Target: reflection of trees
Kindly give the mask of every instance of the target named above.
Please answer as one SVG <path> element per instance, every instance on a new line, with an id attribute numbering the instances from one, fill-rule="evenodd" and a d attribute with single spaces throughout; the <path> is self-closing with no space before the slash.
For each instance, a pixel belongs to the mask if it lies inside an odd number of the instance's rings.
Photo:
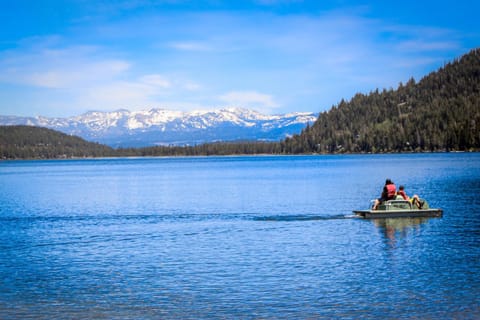
<path id="1" fill-rule="evenodd" d="M 414 218 L 396 218 L 376 219 L 372 219 L 374 225 L 380 229 L 384 235 L 386 240 L 388 240 L 393 245 L 398 237 L 405 238 L 409 230 L 415 229 L 419 230 L 421 224 L 425 223 L 429 218 L 423 217 L 416 217 Z"/>

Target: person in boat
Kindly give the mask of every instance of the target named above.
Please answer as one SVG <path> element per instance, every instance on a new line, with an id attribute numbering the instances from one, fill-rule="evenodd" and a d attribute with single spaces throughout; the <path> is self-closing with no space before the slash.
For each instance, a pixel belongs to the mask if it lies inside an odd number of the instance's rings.
<path id="1" fill-rule="evenodd" d="M 398 190 L 397 195 L 401 196 L 404 200 L 410 201 L 412 199 L 406 194 L 405 189 L 406 188 L 402 185 L 399 186 L 399 192 Z M 415 194 L 414 197 L 416 196 Z"/>
<path id="2" fill-rule="evenodd" d="M 385 201 L 395 199 L 397 193 L 396 191 L 396 187 L 392 180 L 388 178 L 387 178 L 380 198 L 375 200 L 375 203 L 372 210 L 376 210 L 378 207 L 378 205 Z"/>
<path id="3" fill-rule="evenodd" d="M 415 194 L 411 198 L 407 195 L 405 191 L 405 187 L 402 185 L 399 186 L 399 190 L 396 194 L 405 200 L 406 200 L 417 206 L 420 210 L 421 209 L 423 204 L 420 200 L 419 196 Z"/>

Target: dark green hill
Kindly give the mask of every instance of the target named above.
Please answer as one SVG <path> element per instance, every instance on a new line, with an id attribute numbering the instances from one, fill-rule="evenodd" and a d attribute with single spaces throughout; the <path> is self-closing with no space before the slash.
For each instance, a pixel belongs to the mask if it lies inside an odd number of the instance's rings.
<path id="1" fill-rule="evenodd" d="M 112 155 L 114 150 L 109 147 L 95 143 L 88 142 L 78 137 L 64 134 L 50 129 L 28 126 L 0 126 L 0 159 L 42 159 L 61 158 L 84 157 L 99 157 Z"/>
<path id="2" fill-rule="evenodd" d="M 321 113 L 317 121 L 300 134 L 286 140 L 283 145 L 285 153 L 294 153 L 383 152 L 426 151 L 480 150 L 480 49 L 475 49 L 462 57 L 429 74 L 417 83 L 412 79 L 405 84 L 400 84 L 396 90 L 377 90 L 367 95 L 357 94 L 349 101 L 342 101 L 327 112 Z"/>

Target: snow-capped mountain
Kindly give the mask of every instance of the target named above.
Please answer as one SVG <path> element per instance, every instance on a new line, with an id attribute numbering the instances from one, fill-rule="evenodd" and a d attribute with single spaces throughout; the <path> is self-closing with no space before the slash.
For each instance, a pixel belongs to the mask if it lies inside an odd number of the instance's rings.
<path id="1" fill-rule="evenodd" d="M 309 123 L 313 123 L 316 119 L 316 115 L 312 113 L 295 113 L 279 115 L 265 115 L 255 111 L 239 108 L 226 108 L 221 110 L 184 112 L 161 109 L 153 109 L 142 111 L 119 110 L 110 112 L 91 111 L 78 116 L 63 118 L 0 116 L 0 125 L 30 125 L 51 128 L 65 133 L 79 136 L 87 140 L 102 143 L 116 147 L 134 147 L 160 145 L 193 145 L 207 142 L 245 140 L 264 140 L 269 141 L 280 140 L 289 135 L 298 133 Z"/>

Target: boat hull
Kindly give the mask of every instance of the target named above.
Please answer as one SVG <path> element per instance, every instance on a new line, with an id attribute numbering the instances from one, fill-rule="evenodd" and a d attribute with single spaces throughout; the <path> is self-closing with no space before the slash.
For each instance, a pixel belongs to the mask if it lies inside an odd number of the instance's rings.
<path id="1" fill-rule="evenodd" d="M 375 218 L 392 218 L 413 217 L 443 217 L 443 209 L 414 209 L 410 210 L 400 209 L 398 210 L 357 210 L 353 211 L 357 216 L 370 219 Z"/>

